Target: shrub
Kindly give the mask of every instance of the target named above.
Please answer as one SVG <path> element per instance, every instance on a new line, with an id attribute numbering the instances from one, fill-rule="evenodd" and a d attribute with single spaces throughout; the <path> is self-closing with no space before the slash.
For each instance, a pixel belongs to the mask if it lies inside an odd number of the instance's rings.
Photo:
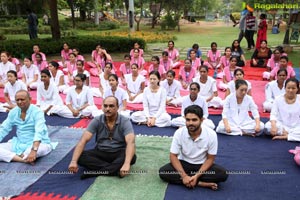
<path id="1" fill-rule="evenodd" d="M 173 17 L 173 16 L 169 14 L 165 16 L 161 23 L 161 29 L 163 30 L 170 29 L 174 30 L 177 25 L 176 21 Z"/>
<path id="2" fill-rule="evenodd" d="M 32 46 L 35 44 L 39 44 L 41 51 L 48 55 L 52 54 L 56 54 L 60 52 L 62 48 L 63 42 L 68 42 L 71 48 L 75 48 L 75 47 L 79 48 L 81 53 L 90 53 L 95 47 L 95 45 L 99 43 L 110 52 L 129 52 L 135 42 L 139 42 L 141 48 L 145 48 L 146 44 L 144 40 L 139 38 L 115 37 L 108 37 L 102 36 L 104 37 L 94 36 L 83 36 L 79 37 L 69 37 L 63 38 L 59 40 L 54 40 L 50 38 L 45 39 L 27 40 L 12 40 L 4 41 L 0 43 L 0 51 L 6 50 L 16 57 L 22 58 L 27 55 L 32 55 Z"/>

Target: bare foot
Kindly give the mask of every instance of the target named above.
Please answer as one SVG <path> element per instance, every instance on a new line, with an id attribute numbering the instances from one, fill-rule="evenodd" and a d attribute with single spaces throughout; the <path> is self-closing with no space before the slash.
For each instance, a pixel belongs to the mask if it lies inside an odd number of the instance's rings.
<path id="1" fill-rule="evenodd" d="M 271 139 L 273 140 L 277 140 L 279 139 L 286 140 L 287 138 L 287 136 L 286 135 L 283 135 L 279 136 L 275 136 Z"/>
<path id="2" fill-rule="evenodd" d="M 216 183 L 208 182 L 203 182 L 199 181 L 198 186 L 203 187 L 209 188 L 213 190 L 217 190 L 218 189 L 218 185 Z"/>

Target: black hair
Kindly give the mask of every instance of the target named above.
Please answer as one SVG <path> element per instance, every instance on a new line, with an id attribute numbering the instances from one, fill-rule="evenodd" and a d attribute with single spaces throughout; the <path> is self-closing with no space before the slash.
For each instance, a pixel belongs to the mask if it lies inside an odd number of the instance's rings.
<path id="1" fill-rule="evenodd" d="M 280 60 L 283 59 L 285 59 L 288 63 L 289 60 L 287 56 L 282 56 L 281 55 Z"/>
<path id="2" fill-rule="evenodd" d="M 18 78 L 17 73 L 17 72 L 13 70 L 10 70 L 6 73 L 9 74 L 9 73 L 12 74 L 17 78 Z"/>
<path id="3" fill-rule="evenodd" d="M 166 74 L 171 74 L 174 78 L 176 74 L 175 71 L 172 70 L 168 70 Z"/>
<path id="4" fill-rule="evenodd" d="M 57 69 L 58 69 L 59 65 L 56 61 L 51 61 L 50 64 Z"/>
<path id="5" fill-rule="evenodd" d="M 162 56 L 168 56 L 169 55 L 167 51 L 163 51 L 162 54 Z"/>
<path id="6" fill-rule="evenodd" d="M 158 71 L 154 70 L 149 73 L 149 78 L 150 76 L 151 75 L 155 75 L 158 79 L 160 82 L 161 78 L 160 73 Z M 159 86 L 159 81 L 158 84 Z"/>
<path id="7" fill-rule="evenodd" d="M 196 82 L 192 82 L 189 87 L 190 89 L 192 85 L 195 85 L 197 88 L 199 92 L 200 90 L 200 84 Z"/>
<path id="8" fill-rule="evenodd" d="M 203 117 L 203 109 L 198 105 L 191 105 L 187 107 L 186 107 L 184 111 L 184 114 L 185 116 L 190 113 L 193 114 L 197 115 L 201 120 Z"/>
<path id="9" fill-rule="evenodd" d="M 203 67 L 206 71 L 207 73 L 209 70 L 208 66 L 206 65 L 201 65 L 199 68 L 199 72 Z"/>
<path id="10" fill-rule="evenodd" d="M 244 85 L 248 86 L 247 82 L 244 80 L 236 80 L 235 83 L 235 89 L 237 90 L 240 86 Z"/>
<path id="11" fill-rule="evenodd" d="M 244 70 L 240 68 L 238 68 L 234 70 L 234 76 L 236 76 L 237 72 L 241 72 L 244 76 L 245 75 L 244 72 Z"/>
<path id="12" fill-rule="evenodd" d="M 281 72 L 285 72 L 285 74 L 287 77 L 288 73 L 286 68 L 280 68 L 277 72 L 277 77 Z"/>
<path id="13" fill-rule="evenodd" d="M 295 78 L 290 78 L 286 80 L 285 83 L 285 88 L 286 88 L 288 83 L 291 82 L 297 83 L 296 84 L 298 90 L 299 92 L 299 81 Z"/>
<path id="14" fill-rule="evenodd" d="M 85 74 L 78 74 L 74 77 L 78 77 L 84 82 L 87 78 Z"/>
<path id="15" fill-rule="evenodd" d="M 49 70 L 48 69 L 44 69 L 41 71 L 41 75 L 43 73 L 47 75 L 49 77 L 51 77 L 51 74 Z"/>
<path id="16" fill-rule="evenodd" d="M 118 83 L 118 76 L 115 74 L 109 74 L 108 79 L 111 77 L 113 77 Z"/>

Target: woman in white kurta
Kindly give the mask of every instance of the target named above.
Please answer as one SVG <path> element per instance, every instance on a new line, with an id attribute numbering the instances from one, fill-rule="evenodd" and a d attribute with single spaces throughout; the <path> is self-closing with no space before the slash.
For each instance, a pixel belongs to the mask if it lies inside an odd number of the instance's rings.
<path id="1" fill-rule="evenodd" d="M 41 71 L 41 81 L 38 86 L 37 91 L 37 100 L 36 104 L 45 114 L 50 115 L 57 112 L 57 110 L 61 108 L 62 105 L 63 107 L 63 102 L 59 94 L 58 88 L 57 87 L 53 81 L 51 81 L 51 75 L 49 69 L 45 69 Z"/>
<path id="2" fill-rule="evenodd" d="M 24 64 L 21 69 L 22 73 L 22 81 L 27 85 L 28 89 L 37 89 L 38 84 L 39 82 L 39 78 L 40 74 L 39 70 L 36 66 L 32 64 L 32 61 L 30 57 L 25 57 L 24 60 Z"/>
<path id="3" fill-rule="evenodd" d="M 87 118 L 92 116 L 92 112 L 96 110 L 97 110 L 97 108 L 94 104 L 92 93 L 89 87 L 85 86 L 84 82 L 86 81 L 86 75 L 84 74 L 78 74 L 74 79 L 75 85 L 71 87 L 71 88 L 68 92 L 65 102 L 66 106 L 63 106 L 56 114 L 60 115 L 60 116 L 68 118 Z"/>
<path id="4" fill-rule="evenodd" d="M 106 63 L 104 68 L 104 72 L 99 74 L 99 87 L 97 88 L 92 88 L 92 90 L 93 96 L 98 97 L 103 97 L 104 93 L 105 90 L 110 89 L 109 81 L 108 80 L 108 76 L 113 73 L 112 72 L 113 67 L 112 63 Z"/>
<path id="5" fill-rule="evenodd" d="M 186 122 L 184 116 L 184 109 L 191 105 L 197 105 L 201 107 L 203 111 L 203 119 L 204 119 L 202 124 L 212 129 L 216 128 L 215 127 L 214 122 L 213 124 L 212 120 L 208 119 L 209 114 L 208 111 L 208 107 L 206 101 L 203 97 L 199 95 L 200 87 L 199 83 L 193 82 L 189 85 L 190 95 L 183 97 L 183 100 L 181 110 L 181 116 L 176 118 L 172 119 L 172 126 L 178 127 L 185 126 Z"/>
<path id="6" fill-rule="evenodd" d="M 203 97 L 206 100 L 207 104 L 208 107 L 221 108 L 223 104 L 222 100 L 219 96 L 218 98 L 218 92 L 217 87 L 216 80 L 209 76 L 208 75 L 208 67 L 205 65 L 199 67 L 199 71 L 200 77 L 197 77 L 193 79 L 193 82 L 195 82 L 199 83 L 200 87 L 200 90 L 199 95 Z"/>
<path id="7" fill-rule="evenodd" d="M 178 80 L 175 80 L 175 71 L 171 70 L 168 70 L 166 74 L 166 79 L 164 80 L 160 83 L 162 87 L 164 87 L 167 93 L 167 99 L 166 104 L 170 106 L 176 106 L 174 107 L 181 106 L 182 102 L 182 98 L 180 95 L 181 84 L 180 83 Z"/>
<path id="8" fill-rule="evenodd" d="M 281 95 L 275 99 L 271 112 L 270 121 L 266 123 L 265 127 L 266 127 L 265 133 L 273 136 L 273 140 L 276 139 L 282 139 L 290 141 L 300 141 L 300 95 L 296 95 L 299 90 L 299 82 L 296 78 L 291 78 L 286 80 L 285 85 L 285 94 Z"/>
<path id="9" fill-rule="evenodd" d="M 16 67 L 13 63 L 9 61 L 9 53 L 5 51 L 3 51 L 2 53 L 1 51 L 1 55 L 0 70 L 0 87 L 2 87 L 3 88 L 7 82 L 7 73 L 9 70 L 13 70 L 16 71 Z"/>
<path id="10" fill-rule="evenodd" d="M 247 94 L 248 87 L 246 80 L 236 80 L 236 92 L 231 94 L 226 97 L 223 107 L 222 119 L 219 123 L 217 129 L 216 127 L 216 132 L 225 134 L 230 135 L 248 135 L 257 136 L 263 133 L 264 125 L 260 120 L 260 117 L 258 111 L 257 106 L 254 102 L 252 97 Z M 249 115 L 248 111 L 252 111 L 253 120 Z"/>
<path id="11" fill-rule="evenodd" d="M 237 80 L 244 80 L 244 73 L 243 69 L 239 68 L 238 68 L 234 70 L 234 80 L 232 80 L 228 83 L 228 87 L 225 94 L 225 99 L 230 93 L 234 93 L 236 91 L 235 86 L 236 79 Z M 247 82 L 248 88 L 247 95 L 252 96 L 251 91 L 251 87 L 252 89 L 251 83 L 249 81 L 245 80 Z"/>
<path id="12" fill-rule="evenodd" d="M 163 127 L 170 126 L 171 124 L 171 117 L 166 111 L 166 92 L 164 88 L 160 86 L 159 87 L 160 75 L 158 71 L 153 71 L 149 74 L 150 81 L 149 79 L 150 84 L 146 89 L 145 87 L 143 98 L 143 105 L 144 111 L 140 111 L 134 112 L 131 116 L 132 121 L 141 124 L 146 124 L 150 127 L 154 126 Z"/>
<path id="13" fill-rule="evenodd" d="M 109 78 L 110 89 L 107 89 L 104 93 L 103 99 L 104 99 L 109 96 L 113 96 L 117 98 L 118 100 L 119 113 L 126 117 L 130 118 L 130 110 L 126 110 L 128 95 L 126 91 L 120 87 L 118 87 L 119 83 L 118 80 L 118 76 L 115 74 L 110 74 L 108 80 Z M 103 112 L 102 110 L 98 110 L 94 112 L 92 114 L 94 117 L 103 114 Z"/>
<path id="14" fill-rule="evenodd" d="M 143 94 L 145 86 L 145 78 L 144 76 L 139 74 L 138 64 L 134 63 L 131 66 L 131 74 L 126 74 L 124 75 L 126 88 L 127 90 L 128 98 L 128 102 L 131 103 L 142 103 L 143 101 Z"/>
<path id="15" fill-rule="evenodd" d="M 287 70 L 283 68 L 277 72 L 277 80 L 274 80 L 268 83 L 265 88 L 265 95 L 266 99 L 264 103 L 263 104 L 263 108 L 264 112 L 271 112 L 271 111 L 275 98 L 285 93 L 285 89 L 284 85 L 287 75 Z"/>
<path id="16" fill-rule="evenodd" d="M 18 80 L 17 76 L 17 72 L 13 70 L 9 70 L 7 73 L 7 81 L 9 81 L 5 84 L 4 93 L 4 97 L 6 102 L 2 104 L 1 102 L 0 105 L 0 112 L 6 112 L 10 110 L 16 106 L 15 96 L 18 91 L 21 90 L 27 90 L 27 88 L 25 84 L 20 80 Z"/>
<path id="17" fill-rule="evenodd" d="M 59 92 L 63 92 L 68 87 L 65 81 L 66 80 L 63 72 L 59 68 L 59 64 L 57 62 L 53 61 L 49 63 L 48 68 L 51 75 L 51 79 L 50 79 L 57 87 L 59 91 Z"/>

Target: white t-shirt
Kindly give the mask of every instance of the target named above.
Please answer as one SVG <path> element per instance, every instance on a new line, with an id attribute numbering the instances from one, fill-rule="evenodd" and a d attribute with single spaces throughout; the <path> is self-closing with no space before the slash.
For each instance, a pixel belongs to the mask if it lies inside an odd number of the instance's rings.
<path id="1" fill-rule="evenodd" d="M 94 105 L 94 102 L 92 92 L 87 86 L 83 86 L 82 91 L 78 94 L 75 90 L 76 86 L 72 86 L 68 92 L 66 98 L 66 105 L 71 104 L 73 108 L 78 109 L 84 105 L 86 103 L 88 103 L 90 105 Z"/>
<path id="2" fill-rule="evenodd" d="M 168 81 L 166 78 L 165 80 L 160 82 L 160 85 L 165 88 L 168 97 L 176 97 L 176 98 L 180 97 L 180 91 L 181 85 L 179 81 L 174 79 L 172 84 L 170 85 L 169 86 Z"/>
<path id="3" fill-rule="evenodd" d="M 16 71 L 16 66 L 12 63 L 9 61 L 8 61 L 4 64 L 2 61 L 0 64 L 0 82 L 5 83 L 7 80 L 7 73 L 9 70 L 13 70 Z"/>
<path id="4" fill-rule="evenodd" d="M 57 87 L 54 82 L 50 82 L 49 86 L 47 90 L 45 90 L 44 83 L 45 82 L 40 82 L 37 88 L 37 100 L 36 105 L 41 105 L 39 106 L 48 105 L 53 105 L 51 106 L 58 105 L 63 105 L 63 102 L 59 94 Z"/>
<path id="5" fill-rule="evenodd" d="M 208 153 L 210 155 L 217 155 L 218 145 L 217 135 L 215 131 L 205 126 L 201 126 L 202 130 L 200 136 L 194 140 L 191 138 L 188 132 L 188 130 L 185 125 L 184 127 L 178 129 L 174 134 L 170 150 L 171 153 L 179 155 L 178 156 L 178 160 L 183 160 L 189 163 L 194 164 L 202 164 L 206 161 Z"/>
<path id="6" fill-rule="evenodd" d="M 132 76 L 132 74 L 125 74 L 124 77 L 127 84 L 127 88 L 131 93 L 136 94 L 140 91 L 141 87 L 141 85 L 144 81 L 145 83 L 145 77 L 139 74 L 136 79 L 137 80 L 133 81 Z"/>
<path id="7" fill-rule="evenodd" d="M 13 86 L 10 82 L 8 82 L 5 84 L 4 93 L 7 93 L 9 97 L 11 102 L 14 104 L 16 104 L 15 97 L 16 93 L 20 90 L 27 90 L 27 86 L 22 81 L 18 80 L 17 79 Z"/>

